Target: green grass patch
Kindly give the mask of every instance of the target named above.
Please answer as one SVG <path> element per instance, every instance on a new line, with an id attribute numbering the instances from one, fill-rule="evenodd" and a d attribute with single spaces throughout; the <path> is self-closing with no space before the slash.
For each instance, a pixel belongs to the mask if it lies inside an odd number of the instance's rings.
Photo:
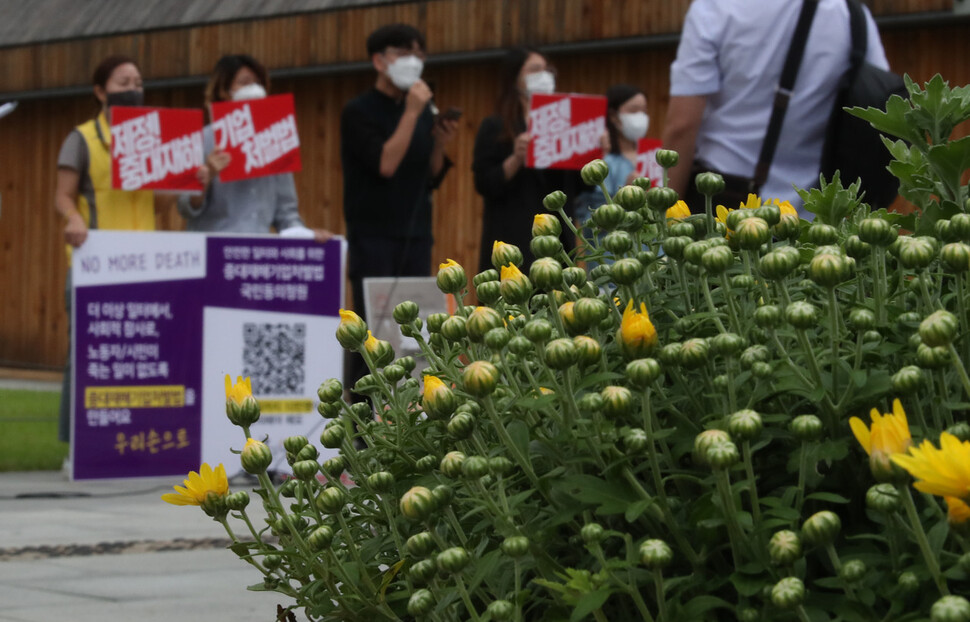
<path id="1" fill-rule="evenodd" d="M 0 471 L 59 470 L 68 452 L 68 444 L 58 441 L 58 416 L 60 392 L 0 389 L 0 464 Z"/>

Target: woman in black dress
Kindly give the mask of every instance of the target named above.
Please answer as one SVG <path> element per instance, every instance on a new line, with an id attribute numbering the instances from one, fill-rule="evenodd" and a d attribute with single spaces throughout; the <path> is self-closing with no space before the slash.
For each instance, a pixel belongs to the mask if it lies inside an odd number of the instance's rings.
<path id="1" fill-rule="evenodd" d="M 487 118 L 481 124 L 475 141 L 473 167 L 475 187 L 484 200 L 484 209 L 479 270 L 491 268 L 491 253 L 494 240 L 499 240 L 519 247 L 525 259 L 521 269 L 526 273 L 534 258 L 529 247 L 533 217 L 544 210 L 541 199 L 554 190 L 562 190 L 572 199 L 580 189 L 581 181 L 577 171 L 529 169 L 524 166 L 530 137 L 527 126 L 530 97 L 534 93 L 551 93 L 555 91 L 555 77 L 547 59 L 538 51 L 527 48 L 515 48 L 507 54 L 502 67 L 502 88 L 495 115 Z M 565 250 L 570 251 L 575 247 L 575 237 L 564 223 L 562 239 Z M 567 203 L 566 212 L 571 215 L 572 201 Z"/>

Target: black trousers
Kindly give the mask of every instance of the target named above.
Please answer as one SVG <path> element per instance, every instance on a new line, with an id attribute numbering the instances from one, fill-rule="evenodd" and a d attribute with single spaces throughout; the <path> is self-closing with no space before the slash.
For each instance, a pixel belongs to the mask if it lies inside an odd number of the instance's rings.
<path id="1" fill-rule="evenodd" d="M 400 237 L 355 235 L 351 233 L 348 237 L 349 275 L 352 287 L 353 309 L 362 318 L 367 319 L 363 288 L 364 279 L 370 277 L 396 277 L 429 276 L 431 268 L 431 250 L 433 241 L 431 237 Z M 344 386 L 350 390 L 358 380 L 369 372 L 362 356 L 355 352 L 345 352 L 344 365 Z M 352 394 L 353 401 L 362 401 L 365 397 Z M 401 300 L 394 300 L 391 304 L 397 304 Z"/>

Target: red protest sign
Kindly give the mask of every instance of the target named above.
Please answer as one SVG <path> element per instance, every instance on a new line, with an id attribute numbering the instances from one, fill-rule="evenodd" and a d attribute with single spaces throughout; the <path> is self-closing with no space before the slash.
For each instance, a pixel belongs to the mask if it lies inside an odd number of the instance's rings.
<path id="1" fill-rule="evenodd" d="M 231 157 L 230 164 L 219 173 L 219 179 L 224 182 L 301 171 L 300 144 L 295 119 L 294 103 L 292 93 L 270 97 L 232 102 L 217 102 L 212 104 L 214 142 L 217 147 L 226 151 Z"/>
<path id="2" fill-rule="evenodd" d="M 643 138 L 638 141 L 637 150 L 636 173 L 638 177 L 648 177 L 651 181 L 651 187 L 657 187 L 661 185 L 663 177 L 663 168 L 657 163 L 656 156 L 657 151 L 663 148 L 662 142 L 658 139 L 652 138 Z"/>
<path id="3" fill-rule="evenodd" d="M 196 178 L 196 172 L 203 163 L 203 147 L 202 136 L 203 118 L 201 110 L 113 106 L 111 112 L 112 188 L 124 190 L 202 191 L 202 186 Z"/>
<path id="4" fill-rule="evenodd" d="M 606 97 L 570 94 L 534 94 L 531 98 L 529 117 L 529 130 L 532 136 L 529 146 L 526 165 L 531 168 L 544 169 L 565 169 L 578 170 L 592 159 L 602 157 L 601 138 L 605 130 L 607 104 Z"/>

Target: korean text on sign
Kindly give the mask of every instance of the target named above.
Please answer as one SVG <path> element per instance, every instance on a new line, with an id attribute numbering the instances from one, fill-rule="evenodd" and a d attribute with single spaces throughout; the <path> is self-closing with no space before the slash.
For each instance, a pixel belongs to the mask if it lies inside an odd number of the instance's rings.
<path id="1" fill-rule="evenodd" d="M 220 174 L 220 181 L 231 181 L 268 175 L 299 171 L 301 167 L 298 136 L 292 95 L 281 95 L 262 99 L 237 102 L 219 102 L 213 104 L 213 133 L 216 148 L 224 150 L 230 155 L 230 163 Z"/>
<path id="2" fill-rule="evenodd" d="M 203 160 L 202 125 L 202 112 L 197 110 L 131 107 L 112 107 L 111 147 L 112 161 L 112 184 L 115 189 L 130 190 L 151 189 L 155 190 L 190 191 L 203 189 L 195 175 Z"/>
<path id="3" fill-rule="evenodd" d="M 532 96 L 529 117 L 529 129 L 531 136 L 526 166 L 539 169 L 567 169 L 578 170 L 589 161 L 602 156 L 601 139 L 605 131 L 606 101 L 605 97 L 563 94 L 541 95 Z"/>

